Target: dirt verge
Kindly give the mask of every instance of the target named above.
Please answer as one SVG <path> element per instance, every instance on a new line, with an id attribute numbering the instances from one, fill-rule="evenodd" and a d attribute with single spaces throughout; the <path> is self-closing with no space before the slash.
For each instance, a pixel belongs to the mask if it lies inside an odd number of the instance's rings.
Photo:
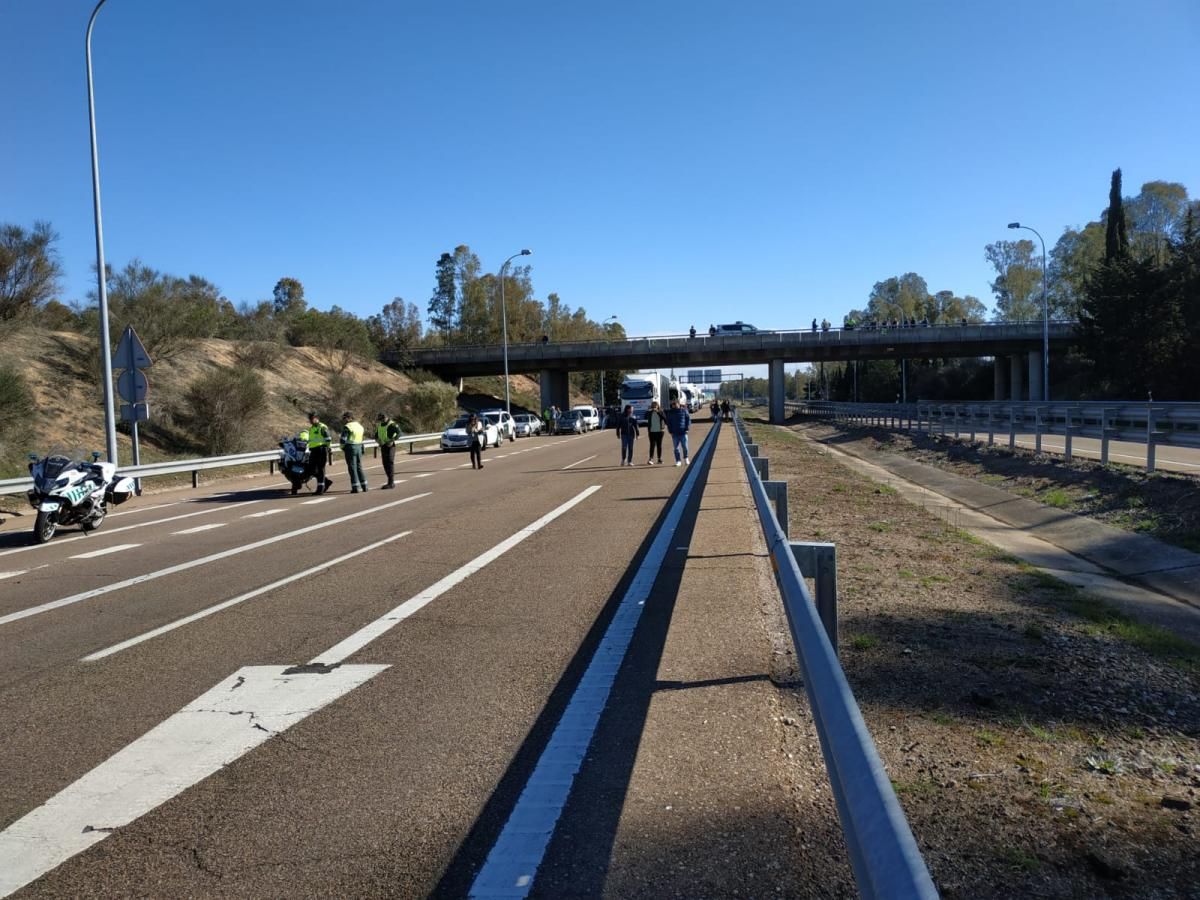
<path id="1" fill-rule="evenodd" d="M 792 539 L 831 541 L 838 545 L 842 663 L 939 890 L 947 897 L 1195 897 L 1200 879 L 1196 805 L 1200 800 L 1200 649 L 1126 619 L 1093 598 L 1008 556 L 901 499 L 895 492 L 843 467 L 813 444 L 785 430 L 756 424 L 751 430 L 771 462 L 772 478 L 788 480 Z M 796 756 L 812 738 L 801 697 L 797 698 Z"/>

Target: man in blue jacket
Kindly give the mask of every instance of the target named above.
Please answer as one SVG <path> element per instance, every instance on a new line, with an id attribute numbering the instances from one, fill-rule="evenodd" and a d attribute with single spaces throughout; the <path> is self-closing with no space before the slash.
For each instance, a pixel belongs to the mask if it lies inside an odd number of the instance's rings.
<path id="1" fill-rule="evenodd" d="M 686 407 L 680 405 L 679 400 L 673 400 L 666 416 L 667 422 L 667 428 L 672 438 L 676 467 L 689 464 L 688 437 L 688 431 L 690 427 L 690 416 Z"/>

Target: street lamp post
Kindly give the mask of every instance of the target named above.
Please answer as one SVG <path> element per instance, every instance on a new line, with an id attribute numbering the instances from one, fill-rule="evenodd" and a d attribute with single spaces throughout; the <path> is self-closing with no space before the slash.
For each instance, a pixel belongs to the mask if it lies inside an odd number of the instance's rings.
<path id="1" fill-rule="evenodd" d="M 506 309 L 504 295 L 504 272 L 511 260 L 521 256 L 531 255 L 531 251 L 527 249 L 522 250 L 506 259 L 500 268 L 499 278 L 500 282 L 500 293 L 502 314 L 503 348 L 505 391 L 505 408 L 511 418 L 511 407 L 509 378 Z"/>
<path id="2" fill-rule="evenodd" d="M 1048 302 L 1047 279 L 1047 258 L 1044 240 L 1038 231 L 1028 226 L 1024 226 L 1019 222 L 1008 223 L 1008 229 L 1018 229 L 1029 230 L 1038 236 L 1042 248 L 1043 276 L 1043 368 L 1042 401 L 1049 401 L 1049 358 L 1048 335 Z"/>
<path id="3" fill-rule="evenodd" d="M 99 10 L 107 0 L 99 0 L 92 13 L 87 28 L 85 40 L 89 119 L 91 144 L 91 158 L 96 244 L 100 337 L 100 349 L 102 360 L 103 398 L 105 414 L 105 439 L 108 460 L 115 464 L 118 460 L 112 376 L 111 344 L 102 225 L 100 185 L 94 104 L 91 39 L 94 24 Z"/>

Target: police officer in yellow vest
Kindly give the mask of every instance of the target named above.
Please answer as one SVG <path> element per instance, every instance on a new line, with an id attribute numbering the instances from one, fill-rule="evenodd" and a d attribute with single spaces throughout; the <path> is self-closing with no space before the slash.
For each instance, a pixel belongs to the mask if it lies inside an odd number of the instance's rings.
<path id="1" fill-rule="evenodd" d="M 364 428 L 349 412 L 344 412 L 342 416 L 343 426 L 340 437 L 340 443 L 343 450 L 351 484 L 351 493 L 357 493 L 360 489 L 364 492 L 368 489 L 363 468 L 362 459 Z"/>
<path id="2" fill-rule="evenodd" d="M 394 477 L 394 462 L 396 441 L 401 434 L 401 429 L 395 421 L 384 413 L 380 412 L 377 417 L 376 438 L 382 454 L 382 462 L 387 481 L 382 489 L 391 489 L 395 488 Z"/>
<path id="3" fill-rule="evenodd" d="M 331 442 L 331 437 L 328 427 L 320 421 L 317 411 L 311 411 L 309 417 L 308 441 L 310 474 L 316 477 L 317 481 L 316 494 L 323 494 L 332 484 L 332 479 L 326 478 L 326 467 L 329 457 L 329 450 Z"/>

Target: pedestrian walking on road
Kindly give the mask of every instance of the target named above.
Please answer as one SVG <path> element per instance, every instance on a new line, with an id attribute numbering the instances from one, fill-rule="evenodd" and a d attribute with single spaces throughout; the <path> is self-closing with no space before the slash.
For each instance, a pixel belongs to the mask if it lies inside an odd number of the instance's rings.
<path id="1" fill-rule="evenodd" d="M 730 414 L 731 408 L 729 400 L 725 399 L 721 404 L 722 419 L 725 421 L 730 421 Z"/>
<path id="2" fill-rule="evenodd" d="M 381 450 L 383 466 L 387 481 L 381 489 L 394 489 L 394 467 L 396 442 L 402 433 L 398 424 L 390 417 L 386 413 L 380 412 L 377 417 L 376 435 L 378 444 Z"/>
<path id="3" fill-rule="evenodd" d="M 672 401 L 671 408 L 666 414 L 667 427 L 672 437 L 676 467 L 689 464 L 688 432 L 690 427 L 690 416 L 686 408 L 681 406 L 678 401 Z"/>
<path id="4" fill-rule="evenodd" d="M 633 458 L 634 445 L 639 436 L 639 428 L 637 420 L 633 413 L 632 405 L 626 405 L 617 425 L 617 431 L 621 446 L 621 466 L 634 465 Z"/>
<path id="5" fill-rule="evenodd" d="M 309 412 L 308 444 L 311 475 L 316 478 L 317 485 L 315 493 L 321 494 L 328 490 L 332 484 L 332 480 L 326 476 L 326 468 L 329 458 L 329 451 L 331 444 L 331 435 L 327 426 L 321 422 L 317 411 Z"/>
<path id="6" fill-rule="evenodd" d="M 482 423 L 476 414 L 472 413 L 469 418 L 466 430 L 468 438 L 468 444 L 471 464 L 473 469 L 483 469 L 481 454 L 486 440 L 486 433 Z"/>
<path id="7" fill-rule="evenodd" d="M 656 457 L 658 464 L 662 465 L 662 448 L 664 436 L 666 429 L 666 419 L 657 401 L 653 401 L 647 416 L 647 423 L 646 428 L 649 439 L 649 454 L 648 465 L 652 465 Z"/>
<path id="8" fill-rule="evenodd" d="M 351 493 L 364 492 L 368 489 L 363 468 L 362 457 L 364 433 L 364 427 L 348 411 L 343 413 L 342 418 L 343 425 L 340 437 L 340 442 L 345 458 L 351 485 Z"/>

